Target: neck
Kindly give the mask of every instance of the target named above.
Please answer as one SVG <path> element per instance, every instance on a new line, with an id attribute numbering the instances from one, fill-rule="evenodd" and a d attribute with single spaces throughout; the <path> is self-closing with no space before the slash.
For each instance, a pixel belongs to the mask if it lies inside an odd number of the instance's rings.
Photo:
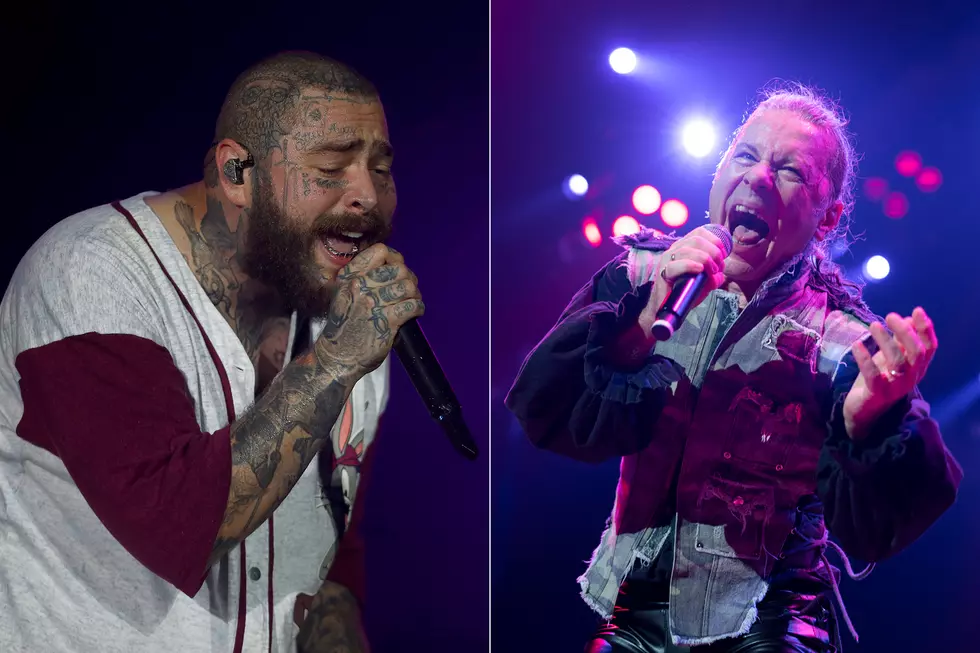
<path id="1" fill-rule="evenodd" d="M 153 198 L 148 202 L 161 218 L 188 264 L 214 305 L 230 324 L 253 361 L 259 364 L 260 348 L 270 338 L 279 341 L 283 332 L 288 334 L 289 314 L 275 290 L 247 275 L 244 270 L 244 238 L 248 219 L 242 209 L 229 201 L 217 188 L 207 188 L 203 181 Z"/>
<path id="2" fill-rule="evenodd" d="M 747 305 L 749 301 L 754 295 L 761 283 L 748 281 L 737 281 L 726 278 L 725 282 L 721 287 L 721 289 L 735 294 L 738 298 L 739 306 L 743 308 Z"/>

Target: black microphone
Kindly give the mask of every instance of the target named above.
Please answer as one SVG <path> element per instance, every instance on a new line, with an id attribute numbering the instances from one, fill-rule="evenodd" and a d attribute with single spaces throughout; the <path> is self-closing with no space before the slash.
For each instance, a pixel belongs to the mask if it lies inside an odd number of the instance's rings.
<path id="1" fill-rule="evenodd" d="M 431 416 L 441 425 L 454 448 L 467 459 L 474 460 L 478 457 L 478 449 L 462 416 L 461 406 L 416 319 L 412 319 L 402 326 L 397 333 L 393 347 L 398 358 L 427 407 Z"/>
<path id="2" fill-rule="evenodd" d="M 668 296 L 657 312 L 652 328 L 653 335 L 657 341 L 667 341 L 681 325 L 707 280 L 707 276 L 705 272 L 695 275 L 684 275 L 676 280 Z M 724 226 L 716 224 L 709 224 L 704 227 L 721 240 L 721 245 L 725 259 L 730 255 L 733 247 L 733 241 L 730 233 Z"/>

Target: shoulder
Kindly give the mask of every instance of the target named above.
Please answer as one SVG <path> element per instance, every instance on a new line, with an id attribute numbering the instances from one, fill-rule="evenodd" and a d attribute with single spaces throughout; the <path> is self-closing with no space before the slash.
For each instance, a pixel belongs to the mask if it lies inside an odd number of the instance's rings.
<path id="1" fill-rule="evenodd" d="M 671 246 L 679 238 L 672 234 L 665 234 L 653 229 L 644 228 L 638 233 L 620 237 L 614 241 L 626 251 L 616 259 L 615 263 L 624 270 L 633 288 L 639 287 L 653 279 L 660 258 L 663 252 Z"/>
<path id="2" fill-rule="evenodd" d="M 28 284 L 33 280 L 42 279 L 46 281 L 71 278 L 83 284 L 92 279 L 91 272 L 109 268 L 134 274 L 147 257 L 138 245 L 144 242 L 123 216 L 109 203 L 73 215 L 55 224 L 37 240 L 20 261 L 15 277 L 20 282 Z"/>
<path id="3" fill-rule="evenodd" d="M 665 234 L 657 230 L 648 228 L 642 228 L 639 232 L 615 238 L 615 242 L 628 251 L 638 249 L 653 252 L 662 252 L 680 238 L 672 234 Z"/>
<path id="4" fill-rule="evenodd" d="M 145 297 L 152 272 L 134 238 L 139 238 L 121 215 L 110 205 L 103 205 L 74 215 L 56 224 L 34 243 L 18 264 L 0 306 L 0 327 L 6 333 L 15 329 L 22 349 L 85 333 L 128 333 L 141 336 L 150 335 Z"/>

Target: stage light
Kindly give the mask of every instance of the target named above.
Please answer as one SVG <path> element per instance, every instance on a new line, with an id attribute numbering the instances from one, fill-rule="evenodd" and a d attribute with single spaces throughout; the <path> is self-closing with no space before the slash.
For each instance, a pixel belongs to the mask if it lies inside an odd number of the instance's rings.
<path id="1" fill-rule="evenodd" d="M 887 277 L 890 271 L 890 263 L 882 256 L 878 255 L 874 255 L 867 260 L 864 265 L 864 274 L 869 280 L 878 281 L 882 280 Z"/>
<path id="2" fill-rule="evenodd" d="M 635 234 L 639 232 L 641 228 L 637 220 L 631 216 L 627 215 L 624 215 L 619 217 L 614 221 L 612 231 L 614 237 L 618 237 Z"/>
<path id="3" fill-rule="evenodd" d="M 650 215 L 656 212 L 660 208 L 662 199 L 658 190 L 652 186 L 648 185 L 642 185 L 635 190 L 632 196 L 632 203 L 637 212 L 643 215 Z"/>
<path id="4" fill-rule="evenodd" d="M 886 195 L 883 205 L 883 211 L 886 216 L 892 219 L 899 219 L 905 216 L 909 209 L 909 203 L 905 195 L 900 192 L 894 191 Z"/>
<path id="5" fill-rule="evenodd" d="M 921 192 L 934 192 L 938 190 L 942 183 L 942 173 L 936 168 L 932 167 L 928 167 L 921 170 L 916 177 L 916 184 Z"/>
<path id="6" fill-rule="evenodd" d="M 865 195 L 869 200 L 876 201 L 880 201 L 885 197 L 888 192 L 888 184 L 885 179 L 878 177 L 873 177 L 866 180 L 863 186 Z"/>
<path id="7" fill-rule="evenodd" d="M 688 218 L 688 207 L 682 202 L 675 199 L 670 199 L 663 203 L 660 210 L 662 220 L 667 226 L 676 228 L 685 224 Z"/>
<path id="8" fill-rule="evenodd" d="M 898 173 L 905 177 L 913 177 L 919 172 L 922 167 L 922 159 L 920 155 L 913 151 L 903 151 L 896 156 L 895 167 Z"/>
<path id="9" fill-rule="evenodd" d="M 623 74 L 628 74 L 634 71 L 637 63 L 637 58 L 634 52 L 628 48 L 622 47 L 614 50 L 609 57 L 609 63 L 611 67 L 616 73 Z"/>
<path id="10" fill-rule="evenodd" d="M 588 182 L 585 177 L 579 174 L 574 174 L 565 179 L 563 186 L 563 193 L 570 199 L 576 199 L 582 197 L 587 193 L 589 186 Z"/>
<path id="11" fill-rule="evenodd" d="M 716 136 L 714 127 L 708 121 L 701 119 L 696 119 L 688 122 L 684 127 L 682 133 L 682 142 L 686 151 L 693 157 L 702 158 L 711 153 L 715 146 Z"/>
<path id="12" fill-rule="evenodd" d="M 587 218 L 583 223 L 583 234 L 587 242 L 594 247 L 597 247 L 601 244 L 602 238 L 601 232 L 595 220 L 591 218 Z"/>

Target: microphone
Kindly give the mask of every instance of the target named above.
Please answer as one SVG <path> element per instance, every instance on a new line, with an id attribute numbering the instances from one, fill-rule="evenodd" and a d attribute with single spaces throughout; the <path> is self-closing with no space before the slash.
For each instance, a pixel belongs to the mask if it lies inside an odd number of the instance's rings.
<path id="1" fill-rule="evenodd" d="M 462 416 L 461 407 L 445 375 L 416 319 L 412 319 L 400 328 L 394 341 L 393 348 L 398 358 L 427 407 L 431 416 L 441 425 L 454 448 L 467 459 L 474 460 L 478 457 L 478 449 Z"/>
<path id="2" fill-rule="evenodd" d="M 695 275 L 685 275 L 678 278 L 673 285 L 670 293 L 659 309 L 652 327 L 652 333 L 657 341 L 667 341 L 680 326 L 700 293 L 707 279 L 706 272 Z M 721 245 L 725 259 L 730 255 L 733 247 L 733 241 L 730 233 L 724 226 L 716 224 L 709 224 L 704 227 L 722 241 Z"/>

